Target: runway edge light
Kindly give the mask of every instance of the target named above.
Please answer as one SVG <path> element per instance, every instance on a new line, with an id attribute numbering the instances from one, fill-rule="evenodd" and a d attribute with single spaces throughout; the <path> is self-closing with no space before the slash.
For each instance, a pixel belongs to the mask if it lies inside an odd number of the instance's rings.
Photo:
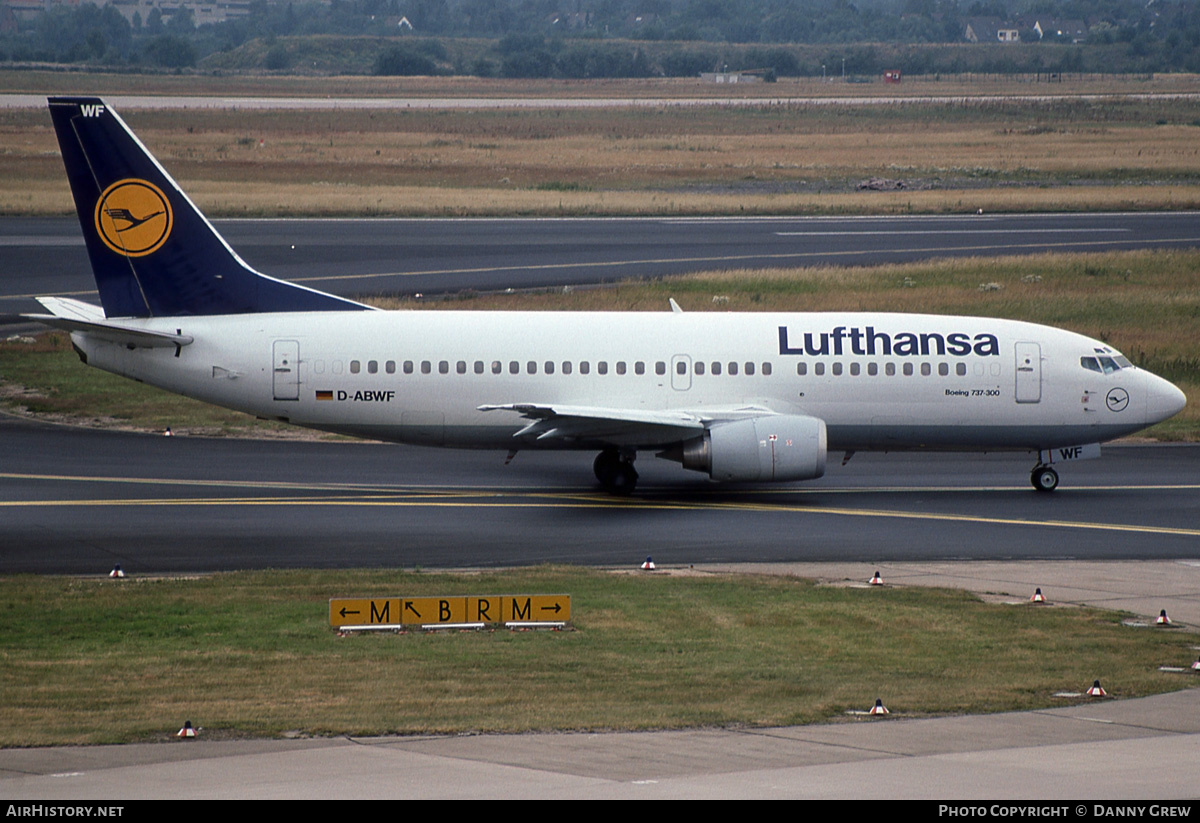
<path id="1" fill-rule="evenodd" d="M 870 580 L 868 585 L 877 586 L 881 586 L 885 584 L 878 570 L 876 570 Z"/>
<path id="2" fill-rule="evenodd" d="M 1030 602 L 1037 604 L 1041 604 L 1045 603 L 1045 599 L 1042 592 L 1041 587 L 1037 587 L 1033 595 L 1030 599 Z"/>
<path id="3" fill-rule="evenodd" d="M 114 579 L 122 579 L 126 577 L 125 573 L 122 569 L 120 564 L 116 564 L 112 570 L 109 574 L 109 578 Z"/>
<path id="4" fill-rule="evenodd" d="M 885 715 L 889 714 L 889 710 L 882 704 L 881 698 L 877 698 L 873 707 L 870 709 L 869 714 L 873 716 L 878 715 Z"/>
<path id="5" fill-rule="evenodd" d="M 1161 626 L 1171 626 L 1172 622 L 1164 609 L 1162 609 L 1159 616 L 1156 620 L 1156 625 Z"/>
<path id="6" fill-rule="evenodd" d="M 186 720 L 184 726 L 179 731 L 176 736 L 182 739 L 192 739 L 196 737 L 197 733 L 190 720 Z"/>
<path id="7" fill-rule="evenodd" d="M 1106 691 L 1102 688 L 1098 679 L 1095 679 L 1091 688 L 1088 689 L 1086 693 L 1088 696 L 1099 697 L 1107 696 Z"/>
<path id="8" fill-rule="evenodd" d="M 640 567 L 641 570 L 650 571 L 656 570 L 656 566 L 651 557 L 649 555 Z"/>

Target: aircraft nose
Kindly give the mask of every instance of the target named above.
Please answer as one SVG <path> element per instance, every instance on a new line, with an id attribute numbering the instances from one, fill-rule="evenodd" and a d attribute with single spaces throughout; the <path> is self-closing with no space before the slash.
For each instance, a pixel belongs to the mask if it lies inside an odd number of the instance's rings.
<path id="1" fill-rule="evenodd" d="M 1186 395 L 1175 385 L 1164 379 L 1155 377 L 1148 393 L 1146 410 L 1149 423 L 1157 423 L 1172 417 L 1185 407 L 1187 400 Z"/>

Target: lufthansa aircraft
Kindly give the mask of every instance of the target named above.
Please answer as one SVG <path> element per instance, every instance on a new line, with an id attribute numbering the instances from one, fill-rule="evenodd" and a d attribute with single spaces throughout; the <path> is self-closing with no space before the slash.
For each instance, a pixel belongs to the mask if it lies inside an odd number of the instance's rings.
<path id="1" fill-rule="evenodd" d="M 1055 462 L 1099 456 L 1099 444 L 1169 418 L 1185 406 L 1184 393 L 1097 340 L 1050 327 L 988 318 L 876 313 L 683 313 L 676 304 L 662 313 L 597 313 L 386 311 L 261 275 L 237 255 L 114 111 L 98 98 L 51 98 L 49 104 L 103 308 L 65 298 L 38 298 L 49 313 L 30 316 L 69 332 L 81 359 L 88 364 L 204 401 L 296 425 L 403 443 L 500 450 L 565 449 L 596 451 L 594 472 L 604 489 L 628 494 L 636 483 L 635 456 L 645 450 L 721 481 L 797 481 L 823 476 L 828 451 L 919 449 L 971 451 L 1024 450 L 1039 454 L 1031 476 L 1034 487 L 1047 492 L 1058 485 Z"/>

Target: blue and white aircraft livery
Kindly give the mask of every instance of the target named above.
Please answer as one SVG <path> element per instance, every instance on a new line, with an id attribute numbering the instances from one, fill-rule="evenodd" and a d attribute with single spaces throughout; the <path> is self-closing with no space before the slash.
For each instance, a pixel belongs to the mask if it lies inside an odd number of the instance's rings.
<path id="1" fill-rule="evenodd" d="M 1097 340 L 1047 326 L 987 318 L 875 313 L 683 313 L 672 300 L 670 313 L 385 311 L 262 275 L 243 262 L 114 111 L 98 98 L 51 98 L 49 104 L 103 308 L 67 298 L 38 298 L 49 313 L 30 316 L 69 332 L 81 359 L 90 365 L 218 405 L 307 427 L 403 443 L 500 450 L 567 449 L 595 451 L 594 473 L 604 489 L 628 494 L 636 483 L 635 456 L 645 450 L 721 481 L 798 481 L 823 476 L 828 451 L 923 449 L 1036 451 L 1033 486 L 1048 492 L 1059 484 L 1054 463 L 1099 456 L 1099 444 L 1167 419 L 1185 407 L 1184 393 Z"/>

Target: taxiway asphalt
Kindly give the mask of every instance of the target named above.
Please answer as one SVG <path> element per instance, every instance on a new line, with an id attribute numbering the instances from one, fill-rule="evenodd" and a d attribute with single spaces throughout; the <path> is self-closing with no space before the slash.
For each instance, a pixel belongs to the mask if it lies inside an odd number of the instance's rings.
<path id="1" fill-rule="evenodd" d="M 586 285 L 718 269 L 824 265 L 870 265 L 946 257 L 1022 255 L 1050 251 L 1072 252 L 1200 247 L 1200 212 L 1170 213 L 1127 213 L 878 217 L 628 218 L 511 219 L 223 220 L 215 223 L 232 247 L 253 266 L 270 275 L 345 296 L 435 294 Z M 67 296 L 96 302 L 96 293 L 78 223 L 74 218 L 0 218 L 0 315 L 42 310 L 32 298 L 42 295 Z"/>
<path id="2" fill-rule="evenodd" d="M 1061 489 L 1051 494 L 1035 492 L 1027 479 L 1033 455 L 858 454 L 843 466 L 834 454 L 825 478 L 800 484 L 723 486 L 648 454 L 637 462 L 642 478 L 635 496 L 621 499 L 601 492 L 591 474 L 592 453 L 520 453 L 507 467 L 501 452 L 454 451 L 371 443 L 209 439 L 112 432 L 37 423 L 0 416 L 4 456 L 0 468 L 0 573 L 104 573 L 120 562 L 127 571 L 162 573 L 272 567 L 469 567 L 564 563 L 626 566 L 652 555 L 658 563 L 687 564 L 753 562 L 1026 559 L 1171 559 L 1200 557 L 1200 445 L 1107 446 L 1101 459 L 1063 465 Z"/>

